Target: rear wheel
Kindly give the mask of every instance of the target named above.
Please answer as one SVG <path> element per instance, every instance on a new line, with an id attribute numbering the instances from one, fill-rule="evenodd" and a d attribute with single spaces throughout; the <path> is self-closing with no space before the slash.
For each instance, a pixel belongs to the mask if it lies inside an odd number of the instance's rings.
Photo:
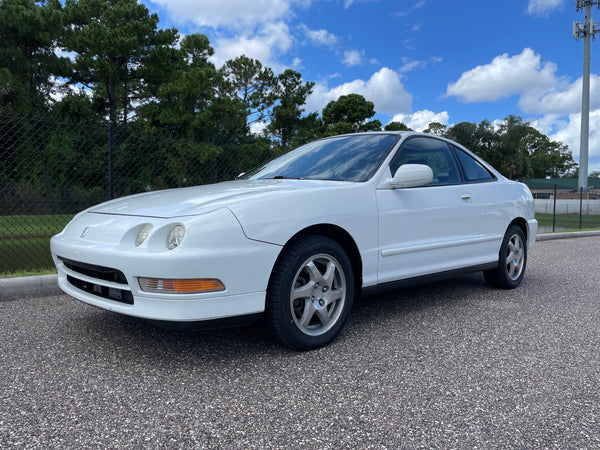
<path id="1" fill-rule="evenodd" d="M 505 289 L 512 289 L 517 287 L 521 284 L 525 271 L 527 259 L 527 248 L 525 236 L 523 231 L 518 225 L 512 225 L 508 229 L 505 235 L 500 249 L 498 267 L 484 272 L 485 279 L 492 286 Z"/>
<path id="2" fill-rule="evenodd" d="M 321 236 L 306 236 L 296 241 L 284 250 L 273 271 L 267 292 L 266 316 L 268 328 L 275 339 L 288 347 L 298 350 L 308 350 L 324 346 L 336 338 L 346 323 L 353 303 L 354 282 L 351 262 L 341 246 L 331 239 Z"/>

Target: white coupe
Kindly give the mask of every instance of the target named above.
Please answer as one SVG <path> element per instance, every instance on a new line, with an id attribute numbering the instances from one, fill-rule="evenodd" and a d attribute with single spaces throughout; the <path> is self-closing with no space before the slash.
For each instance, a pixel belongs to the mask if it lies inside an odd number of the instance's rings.
<path id="1" fill-rule="evenodd" d="M 535 242 L 537 229 L 532 196 L 526 185 L 508 180 L 481 159 L 454 142 L 431 135 L 408 132 L 373 132 L 324 138 L 295 149 L 231 181 L 210 185 L 145 193 L 110 201 L 80 212 L 51 242 L 51 251 L 58 270 L 60 287 L 68 294 L 84 302 L 107 310 L 160 322 L 182 322 L 250 320 L 263 316 L 268 329 L 278 342 L 297 350 L 313 349 L 330 343 L 341 331 L 348 318 L 355 296 L 442 276 L 482 270 L 491 286 L 508 289 L 518 287 L 524 276 L 528 248 Z"/>

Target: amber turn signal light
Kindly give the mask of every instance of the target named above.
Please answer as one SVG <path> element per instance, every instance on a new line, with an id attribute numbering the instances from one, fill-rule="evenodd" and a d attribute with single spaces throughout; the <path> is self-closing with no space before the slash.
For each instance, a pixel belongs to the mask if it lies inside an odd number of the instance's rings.
<path id="1" fill-rule="evenodd" d="M 224 285 L 219 279 L 163 279 L 139 277 L 138 280 L 141 290 L 145 292 L 159 293 L 184 294 L 214 292 L 226 290 Z"/>

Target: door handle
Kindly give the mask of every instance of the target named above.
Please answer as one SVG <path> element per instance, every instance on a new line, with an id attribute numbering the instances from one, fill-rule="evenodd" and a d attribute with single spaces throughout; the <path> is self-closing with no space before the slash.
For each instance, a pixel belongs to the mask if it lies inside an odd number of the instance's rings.
<path id="1" fill-rule="evenodd" d="M 471 202 L 472 200 L 472 198 L 470 194 L 464 194 L 462 195 L 461 196 L 461 200 L 465 201 L 466 202 Z"/>

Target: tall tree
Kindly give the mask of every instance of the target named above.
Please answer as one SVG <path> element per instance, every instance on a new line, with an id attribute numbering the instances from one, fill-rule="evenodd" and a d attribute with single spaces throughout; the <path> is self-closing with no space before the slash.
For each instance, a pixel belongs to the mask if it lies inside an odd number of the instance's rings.
<path id="1" fill-rule="evenodd" d="M 322 117 L 325 128 L 325 135 L 331 135 L 363 131 L 376 130 L 381 128 L 381 122 L 378 120 L 369 121 L 369 119 L 375 115 L 374 104 L 358 94 L 341 95 L 336 101 L 329 102 L 322 111 Z"/>
<path id="2" fill-rule="evenodd" d="M 393 121 L 385 125 L 383 129 L 386 131 L 414 131 L 405 124 L 403 122 Z"/>
<path id="3" fill-rule="evenodd" d="M 273 91 L 277 85 L 278 81 L 271 68 L 263 67 L 260 61 L 242 55 L 226 62 L 219 71 L 222 78 L 222 82 L 220 86 L 221 96 L 228 96 L 232 98 L 236 98 L 244 104 L 246 109 L 246 120 L 249 124 L 262 121 L 270 114 L 270 108 L 273 106 L 275 99 Z"/>
<path id="4" fill-rule="evenodd" d="M 159 17 L 155 14 L 149 14 L 147 7 L 134 0 L 66 0 L 64 10 L 66 19 L 69 24 L 63 44 L 66 48 L 76 53 L 72 81 L 93 90 L 95 95 L 105 99 L 111 123 L 116 125 L 119 120 L 126 122 L 131 111 L 133 102 L 141 102 L 148 98 L 148 81 L 167 77 L 175 56 L 174 46 L 178 37 L 177 29 L 161 30 L 157 28 Z"/>
<path id="5" fill-rule="evenodd" d="M 437 122 L 430 122 L 428 126 L 423 132 L 439 136 L 444 136 L 445 132 L 446 134 L 447 127 L 441 123 Z"/>
<path id="6" fill-rule="evenodd" d="M 304 111 L 303 107 L 314 86 L 315 82 L 303 82 L 301 74 L 295 71 L 287 69 L 277 77 L 277 84 L 274 90 L 274 96 L 277 100 L 272 113 L 271 121 L 267 127 L 267 130 L 276 136 L 279 140 L 280 145 L 284 148 L 288 148 L 292 143 L 295 136 L 297 136 L 301 129 L 306 130 L 309 125 L 314 123 L 316 119 L 316 114 L 303 120 L 302 115 Z"/>
<path id="7" fill-rule="evenodd" d="M 176 136 L 189 138 L 212 145 L 220 145 L 247 134 L 245 106 L 238 98 L 218 94 L 217 87 L 223 85 L 223 79 L 209 59 L 214 52 L 207 37 L 201 34 L 190 34 L 183 38 L 180 45 L 178 61 L 168 79 L 156 85 L 156 99 L 150 104 L 140 109 L 141 115 L 154 126 L 160 128 L 167 128 Z"/>
<path id="8" fill-rule="evenodd" d="M 63 32 L 61 5 L 58 0 L 35 2 L 31 0 L 1 0 L 0 5 L 0 109 L 6 109 L 16 112 L 27 112 L 47 110 L 51 103 L 51 92 L 53 88 L 53 76 L 63 76 L 67 74 L 69 58 L 57 56 L 57 44 Z"/>
<path id="9" fill-rule="evenodd" d="M 564 176 L 570 173 L 575 165 L 570 151 L 567 146 L 559 142 L 552 141 L 530 125 L 520 117 L 511 115 L 499 124 L 492 125 L 487 119 L 478 124 L 465 122 L 454 125 L 447 130 L 445 136 L 458 142 L 477 154 L 495 167 L 506 176 L 513 179 L 536 178 L 542 178 L 546 176 Z"/>

